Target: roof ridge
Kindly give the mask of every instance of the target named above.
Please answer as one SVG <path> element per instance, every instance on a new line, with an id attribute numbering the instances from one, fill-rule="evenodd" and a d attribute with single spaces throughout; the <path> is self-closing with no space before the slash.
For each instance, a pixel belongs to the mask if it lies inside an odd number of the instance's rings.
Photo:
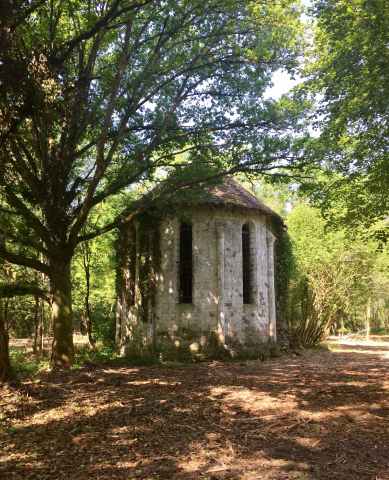
<path id="1" fill-rule="evenodd" d="M 221 205 L 234 205 L 246 208 L 258 210 L 275 217 L 279 219 L 283 222 L 283 218 L 279 214 L 275 212 L 263 202 L 234 179 L 230 178 L 225 178 L 219 185 L 207 187 L 205 188 L 206 195 L 201 195 L 197 203 Z"/>

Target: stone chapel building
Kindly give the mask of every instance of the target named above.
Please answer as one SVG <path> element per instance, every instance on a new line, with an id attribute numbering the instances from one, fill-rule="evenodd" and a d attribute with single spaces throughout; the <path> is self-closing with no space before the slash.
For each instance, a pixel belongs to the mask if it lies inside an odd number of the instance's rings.
<path id="1" fill-rule="evenodd" d="M 121 353 L 135 355 L 160 354 L 164 358 L 185 358 L 189 357 L 212 358 L 231 356 L 261 358 L 277 340 L 276 298 L 274 280 L 274 243 L 276 239 L 271 228 L 277 223 L 284 226 L 282 218 L 235 181 L 228 178 L 219 186 L 210 188 L 194 205 L 179 207 L 182 212 L 191 212 L 190 221 L 177 218 L 163 218 L 155 224 L 155 234 L 146 236 L 146 241 L 154 244 L 153 248 L 144 248 L 145 240 L 141 238 L 141 224 L 136 220 L 121 232 L 121 264 L 119 268 L 116 334 L 116 341 Z M 145 275 L 146 262 L 150 271 Z"/>

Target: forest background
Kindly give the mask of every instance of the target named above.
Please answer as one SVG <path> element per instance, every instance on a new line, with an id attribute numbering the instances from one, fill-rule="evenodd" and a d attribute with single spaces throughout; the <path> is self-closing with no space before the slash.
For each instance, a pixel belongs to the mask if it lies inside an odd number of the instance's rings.
<path id="1" fill-rule="evenodd" d="M 8 336 L 33 338 L 34 350 L 42 348 L 42 336 L 55 334 L 53 363 L 72 363 L 73 346 L 61 340 L 73 329 L 87 331 L 91 348 L 96 343 L 113 350 L 115 325 L 116 228 L 131 219 L 134 214 L 163 200 L 169 209 L 168 195 L 181 187 L 234 174 L 240 182 L 286 219 L 293 249 L 290 255 L 290 282 L 289 319 L 293 344 L 308 347 L 317 344 L 330 328 L 341 332 L 373 330 L 378 333 L 389 329 L 387 226 L 388 203 L 387 118 L 388 96 L 387 9 L 384 1 L 315 1 L 304 20 L 299 3 L 215 2 L 158 2 L 6 2 L 2 5 L 1 90 L 2 135 L 1 140 L 0 326 L 5 350 Z M 274 73 L 280 69 L 304 77 L 304 82 L 278 100 L 266 97 Z M 163 180 L 164 187 L 154 196 L 150 192 Z M 2 365 L 2 377 L 7 373 L 8 365 Z M 67 278 L 62 286 L 57 278 Z"/>

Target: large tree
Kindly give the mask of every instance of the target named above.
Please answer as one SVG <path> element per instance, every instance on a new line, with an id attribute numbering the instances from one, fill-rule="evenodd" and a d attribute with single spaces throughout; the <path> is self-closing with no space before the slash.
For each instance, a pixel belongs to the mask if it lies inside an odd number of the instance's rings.
<path id="1" fill-rule="evenodd" d="M 338 209 L 338 220 L 342 223 L 368 226 L 389 214 L 389 198 L 387 194 L 389 187 L 389 37 L 388 29 L 389 19 L 388 1 L 383 0 L 319 0 L 314 2 L 311 12 L 315 20 L 313 57 L 307 69 L 310 76 L 308 84 L 319 100 L 317 125 L 321 130 L 320 137 L 312 143 L 312 155 L 335 175 L 323 177 L 320 184 L 322 197 L 329 211 L 336 211 L 331 205 L 342 204 L 343 212 Z"/>
<path id="2" fill-rule="evenodd" d="M 8 262 L 36 269 L 50 278 L 51 290 L 40 294 L 50 298 L 55 325 L 52 360 L 55 365 L 73 362 L 70 262 L 78 244 L 125 224 L 137 213 L 159 204 L 164 197 L 185 187 L 239 171 L 270 173 L 280 166 L 294 170 L 300 165 L 299 144 L 304 138 L 294 135 L 301 126 L 302 102 L 283 97 L 280 102 L 264 101 L 264 92 L 271 83 L 272 72 L 281 68 L 291 71 L 296 67 L 303 47 L 302 27 L 299 21 L 300 9 L 293 0 L 260 2 L 244 0 L 2 0 L 0 42 L 0 196 L 1 218 L 0 256 Z M 84 233 L 88 215 L 110 196 L 129 193 L 127 206 L 117 216 Z M 151 178 L 162 171 L 166 178 L 159 188 L 136 198 L 130 187 Z"/>

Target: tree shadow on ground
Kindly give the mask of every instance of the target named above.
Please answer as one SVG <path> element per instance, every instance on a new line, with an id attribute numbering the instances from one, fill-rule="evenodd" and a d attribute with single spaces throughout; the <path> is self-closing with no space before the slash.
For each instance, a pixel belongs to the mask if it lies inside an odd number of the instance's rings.
<path id="1" fill-rule="evenodd" d="M 387 479 L 389 459 L 388 347 L 383 347 L 373 354 L 350 350 L 308 352 L 301 358 L 286 357 L 263 363 L 257 361 L 238 363 L 214 362 L 180 368 L 169 368 L 165 366 L 112 368 L 106 365 L 89 372 L 59 372 L 43 376 L 42 383 L 33 387 L 39 395 L 15 397 L 13 404 L 3 405 L 1 440 L 0 478 L 9 479 L 144 479 L 298 479 Z"/>

